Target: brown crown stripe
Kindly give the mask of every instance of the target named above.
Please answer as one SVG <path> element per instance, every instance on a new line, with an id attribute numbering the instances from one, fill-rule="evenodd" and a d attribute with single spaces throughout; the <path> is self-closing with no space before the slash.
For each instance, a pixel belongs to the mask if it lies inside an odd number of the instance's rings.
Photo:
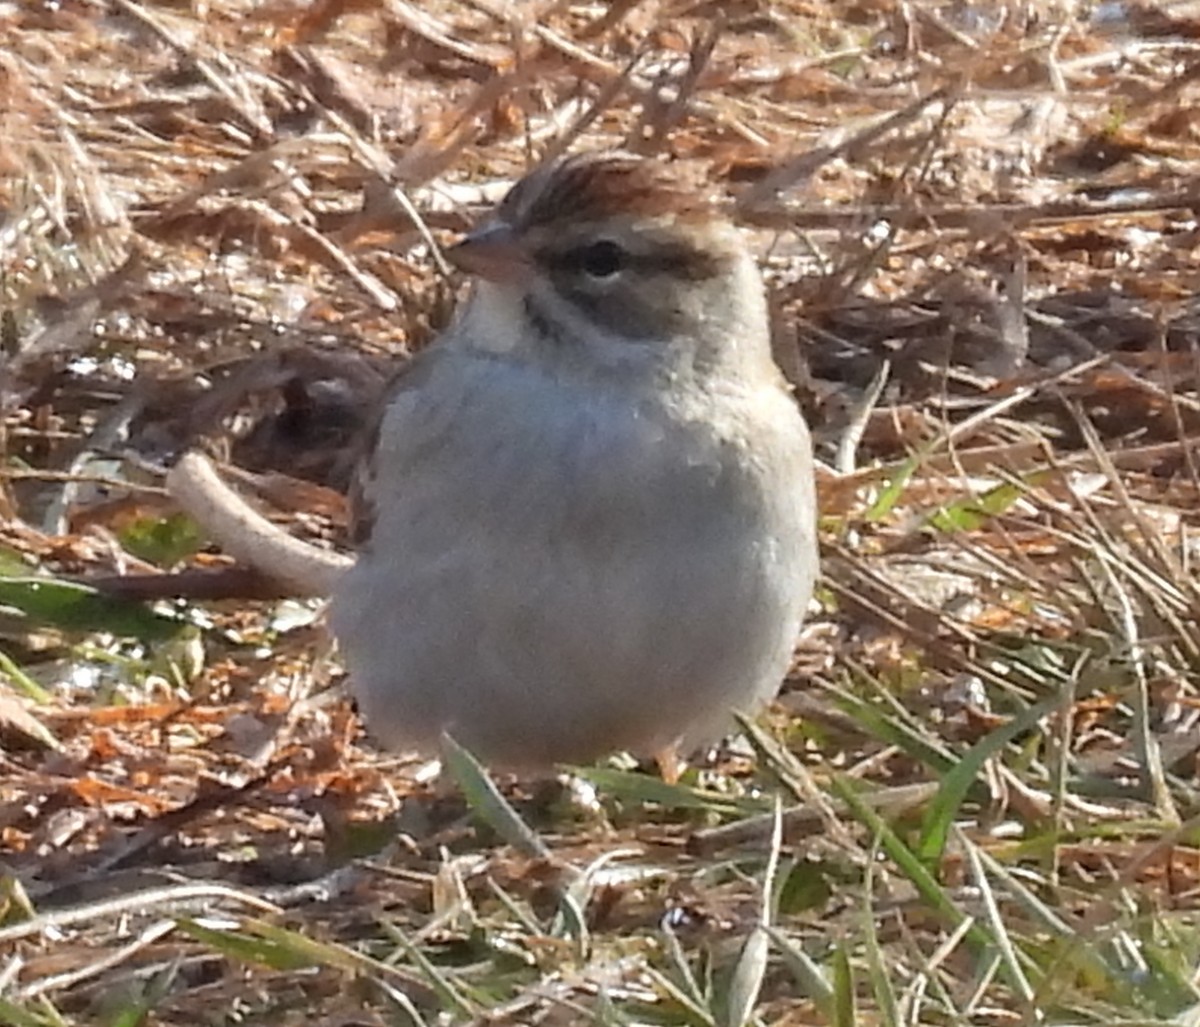
<path id="1" fill-rule="evenodd" d="M 618 215 L 653 217 L 671 215 L 685 219 L 709 218 L 713 215 L 713 204 L 674 168 L 656 161 L 615 154 L 584 154 L 565 159 L 533 173 L 514 187 L 499 207 L 499 216 L 521 230 L 570 221 L 575 223 L 599 220 Z"/>

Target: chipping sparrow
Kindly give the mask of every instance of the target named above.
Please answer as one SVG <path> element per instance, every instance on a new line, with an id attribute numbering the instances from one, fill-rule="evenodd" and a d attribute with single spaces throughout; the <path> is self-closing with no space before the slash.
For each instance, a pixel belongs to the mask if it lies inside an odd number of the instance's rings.
<path id="1" fill-rule="evenodd" d="M 770 355 L 768 316 L 760 274 L 735 231 L 704 198 L 659 163 L 613 154 L 567 158 L 535 171 L 514 187 L 492 218 L 447 254 L 477 281 L 455 324 L 398 376 L 380 420 L 374 449 L 359 478 L 358 562 L 337 581 L 330 616 L 367 729 L 388 746 L 437 749 L 443 730 L 497 768 L 538 769 L 560 762 L 585 762 L 620 748 L 648 756 L 705 742 L 774 694 L 782 681 L 817 569 L 814 484 L 809 433 Z"/>

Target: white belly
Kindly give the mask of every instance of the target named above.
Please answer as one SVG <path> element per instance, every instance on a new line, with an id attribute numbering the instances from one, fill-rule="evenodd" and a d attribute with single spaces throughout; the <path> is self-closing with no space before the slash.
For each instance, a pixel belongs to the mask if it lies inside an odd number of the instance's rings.
<path id="1" fill-rule="evenodd" d="M 382 435 L 397 441 L 378 456 L 396 463 L 373 495 L 377 518 L 372 544 L 342 583 L 330 614 L 369 733 L 391 747 L 434 750 L 444 730 L 492 765 L 520 769 L 591 760 L 619 748 L 647 755 L 674 743 L 695 744 L 721 731 L 734 709 L 751 710 L 779 688 L 811 589 L 816 562 L 807 433 L 797 414 L 793 432 L 755 441 L 755 462 L 705 424 L 604 407 L 605 398 L 529 391 L 517 371 L 507 380 L 492 367 L 485 395 L 471 394 L 469 381 L 451 411 L 424 415 L 402 397 Z"/>

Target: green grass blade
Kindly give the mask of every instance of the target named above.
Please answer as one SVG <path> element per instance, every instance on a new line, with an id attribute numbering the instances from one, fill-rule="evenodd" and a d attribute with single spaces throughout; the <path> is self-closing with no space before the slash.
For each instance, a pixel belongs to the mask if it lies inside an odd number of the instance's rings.
<path id="1" fill-rule="evenodd" d="M 916 850 L 916 856 L 928 865 L 935 865 L 940 859 L 946 845 L 954 818 L 972 786 L 980 774 L 987 760 L 1001 752 L 1014 738 L 1037 725 L 1041 719 L 1061 706 L 1059 696 L 1052 696 L 1024 710 L 1005 725 L 990 733 L 973 746 L 943 779 L 942 784 L 926 812 Z"/>

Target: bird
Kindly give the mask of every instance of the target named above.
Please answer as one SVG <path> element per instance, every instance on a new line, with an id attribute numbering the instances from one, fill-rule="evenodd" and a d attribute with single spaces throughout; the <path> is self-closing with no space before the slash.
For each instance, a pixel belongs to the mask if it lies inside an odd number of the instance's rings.
<path id="1" fill-rule="evenodd" d="M 492 213 L 445 254 L 472 279 L 469 293 L 442 335 L 408 362 L 388 389 L 353 489 L 355 563 L 337 576 L 328 616 L 366 732 L 386 748 L 438 753 L 447 734 L 493 769 L 520 773 L 590 763 L 621 750 L 644 758 L 695 751 L 734 727 L 734 712 L 753 714 L 781 688 L 818 573 L 816 500 L 810 432 L 772 356 L 765 282 L 740 233 L 707 191 L 668 161 L 605 150 L 549 160 L 518 181 Z"/>

